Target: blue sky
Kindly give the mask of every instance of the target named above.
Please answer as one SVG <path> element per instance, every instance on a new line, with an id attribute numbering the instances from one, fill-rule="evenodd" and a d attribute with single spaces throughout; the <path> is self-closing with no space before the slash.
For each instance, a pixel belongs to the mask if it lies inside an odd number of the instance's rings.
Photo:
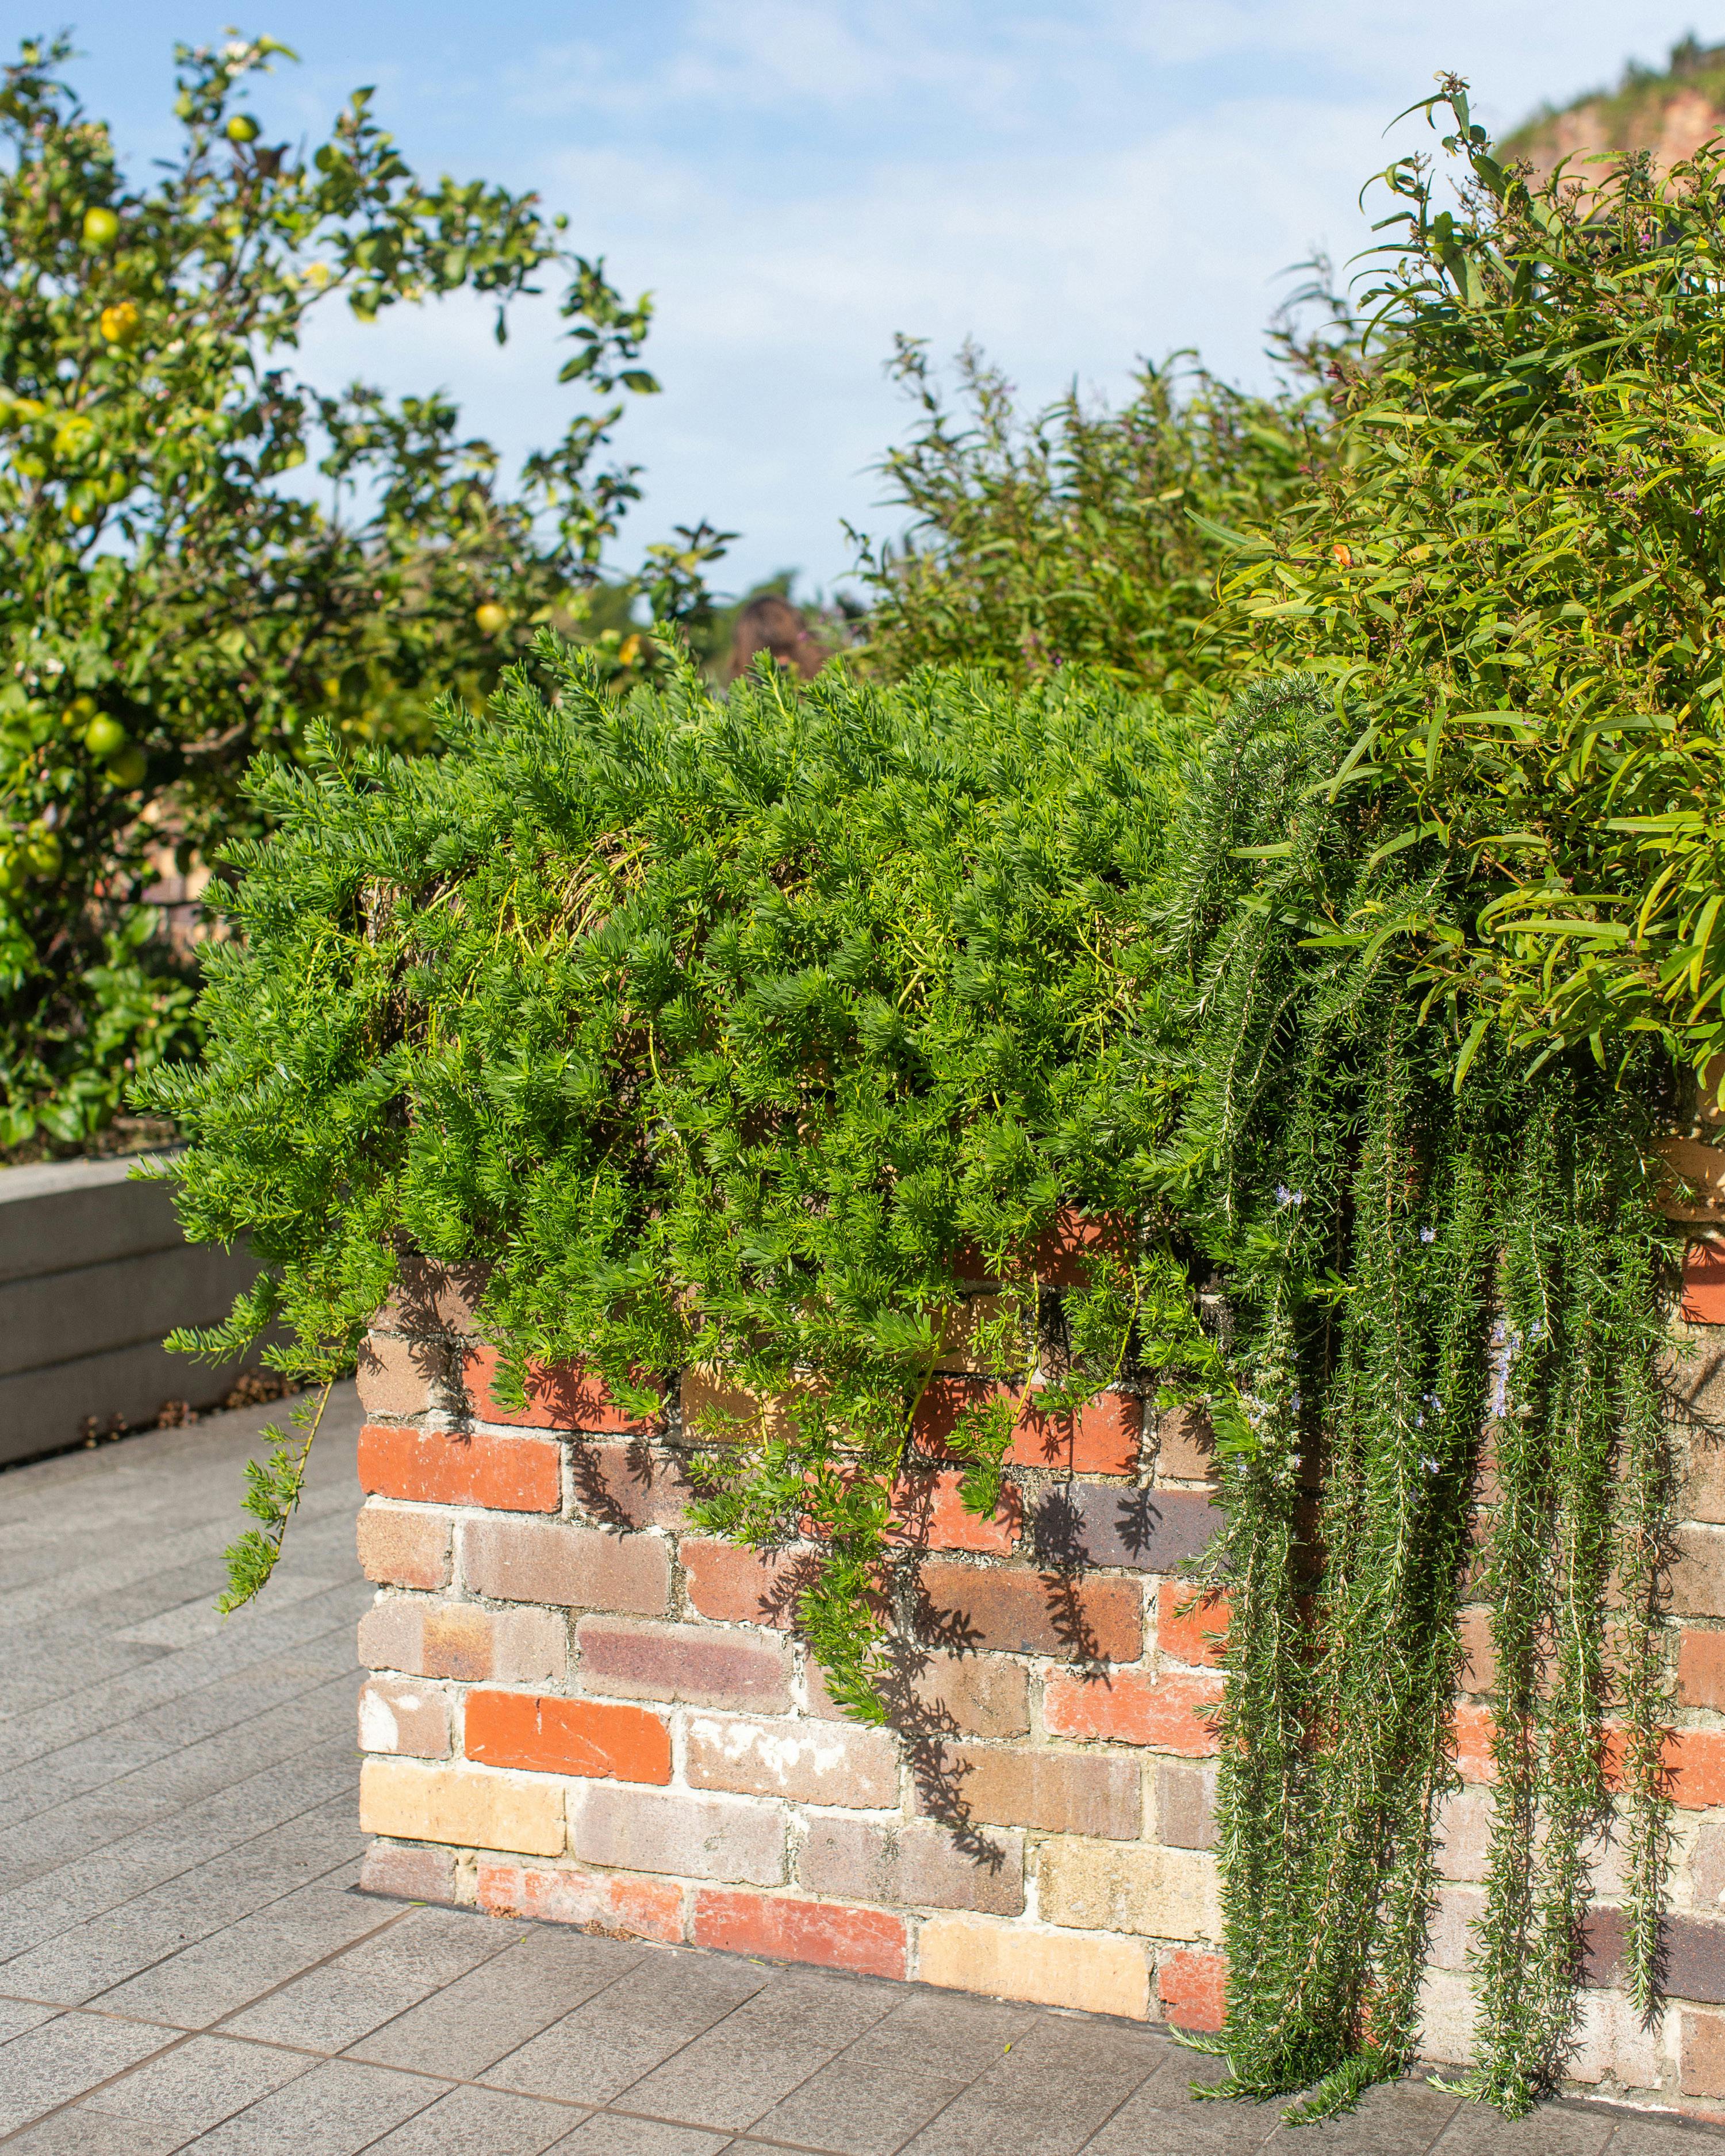
<path id="1" fill-rule="evenodd" d="M 1033 400 L 1076 382 L 1098 397 L 1120 394 L 1136 357 L 1192 345 L 1232 378 L 1262 383 L 1261 331 L 1286 267 L 1322 247 L 1340 259 L 1365 243 L 1358 187 L 1417 131 L 1383 128 L 1448 67 L 1471 79 L 1481 116 L 1497 126 L 1615 78 L 1630 55 L 1656 62 L 1686 32 L 1725 39 L 1725 0 L 1450 0 L 1440 9 L 1348 0 L 644 0 L 454 6 L 450 0 L 274 0 L 239 27 L 280 37 L 303 56 L 258 87 L 254 105 L 272 139 L 320 132 L 354 84 L 375 84 L 378 116 L 418 165 L 536 188 L 627 290 L 653 289 L 659 312 L 649 357 L 665 393 L 634 404 L 619 448 L 646 467 L 647 501 L 633 514 L 619 558 L 701 515 L 743 534 L 719 577 L 736 588 L 783 567 L 830 588 L 850 562 L 841 520 L 876 532 L 896 524 L 870 469 L 907 419 L 881 368 L 896 330 L 927 337 L 942 353 L 973 336 Z M 462 398 L 468 422 L 514 455 L 562 430 L 569 394 L 555 388 L 552 319 L 523 320 L 501 354 L 482 311 L 454 302 L 366 328 L 336 319 L 307 342 L 306 372 L 328 382 L 360 373 L 396 390 L 447 387 Z M 177 0 L 60 0 L 44 31 L 69 18 L 83 53 L 74 80 L 136 165 L 167 150 L 171 44 L 219 35 L 230 13 Z"/>

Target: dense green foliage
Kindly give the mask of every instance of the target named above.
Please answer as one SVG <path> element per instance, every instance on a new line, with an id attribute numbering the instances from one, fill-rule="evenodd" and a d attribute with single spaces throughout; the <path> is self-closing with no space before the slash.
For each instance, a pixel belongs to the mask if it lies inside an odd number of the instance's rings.
<path id="1" fill-rule="evenodd" d="M 67 45 L 26 44 L 0 97 L 0 1153 L 34 1142 L 75 1147 L 113 1113 L 131 1066 L 182 1046 L 187 996 L 138 900 L 177 855 L 185 866 L 243 813 L 238 778 L 259 746 L 293 749 L 316 713 L 352 737 L 426 744 L 431 694 L 459 683 L 482 696 L 538 620 L 569 618 L 635 485 L 632 473 L 597 464 L 620 405 L 589 408 L 506 490 L 490 444 L 462 436 L 457 408 L 439 396 L 393 403 L 362 386 L 321 396 L 294 377 L 290 361 L 311 314 L 341 296 L 362 321 L 395 305 L 465 291 L 507 306 L 545 274 L 561 279 L 570 349 L 562 378 L 602 396 L 655 386 L 638 362 L 649 311 L 622 300 L 596 263 L 564 254 L 560 228 L 531 196 L 413 174 L 359 92 L 309 155 L 265 141 L 241 100 L 246 80 L 283 49 L 261 38 L 179 55 L 180 154 L 143 185 L 127 181 L 106 127 L 86 116 L 59 74 Z M 700 603 L 699 567 L 716 540 L 705 528 L 660 548 L 651 572 L 664 613 Z M 320 450 L 329 509 L 279 483 Z"/>
<path id="2" fill-rule="evenodd" d="M 1158 1013 L 1147 927 L 1181 739 L 1153 707 L 1060 685 L 1024 698 L 978 680 L 927 675 L 888 690 L 825 675 L 803 696 L 763 676 L 716 702 L 692 675 L 618 705 L 588 657 L 544 643 L 537 654 L 559 697 L 516 675 L 484 721 L 444 713 L 450 752 L 438 761 L 326 752 L 315 768 L 267 760 L 253 784 L 275 838 L 230 847 L 238 940 L 207 952 L 208 1060 L 155 1075 L 146 1096 L 193 1141 L 177 1173 L 187 1227 L 203 1239 L 249 1232 L 271 1268 L 223 1342 L 231 1345 L 279 1312 L 299 1336 L 290 1367 L 312 1378 L 340 1367 L 388 1291 L 401 1237 L 440 1260 L 495 1263 L 482 1315 L 512 1355 L 588 1362 L 625 1395 L 656 1375 L 712 1363 L 783 1407 L 711 1477 L 710 1522 L 767 1546 L 817 1521 L 833 1557 L 803 1614 L 842 1697 L 871 1714 L 880 1620 L 872 1609 L 891 1486 L 953 1294 L 952 1255 L 968 1241 L 1010 1270 L 1062 1201 L 1137 1213 L 1145 1202 L 1175 1065 L 1151 1050 Z M 1065 1299 L 1068 1382 L 1092 1389 L 1119 1367 L 1132 1306 L 1120 1265 L 1100 1261 L 1093 1292 Z M 993 1346 L 1001 1368 L 1029 1374 L 1043 1312 L 1024 1278 Z M 971 1428 L 977 1502 L 989 1506 L 1010 1417 L 997 1408 Z"/>
<path id="3" fill-rule="evenodd" d="M 1254 691 L 1219 732 L 1198 781 L 1172 909 L 1192 966 L 1192 1052 L 1179 1147 L 1190 1165 L 1181 1208 L 1227 1282 L 1237 1318 L 1232 1367 L 1249 1435 L 1224 1452 L 1225 1533 L 1212 1562 L 1231 1591 L 1219 1801 L 1230 1975 L 1226 2094 L 1312 2091 L 1304 2115 L 1319 2114 L 1412 2061 L 1419 2032 L 1418 1989 L 1437 1878 L 1433 1827 L 1455 1776 L 1449 1712 L 1461 1671 L 1456 1610 L 1476 1502 L 1488 1465 L 1497 1487 L 1484 1528 L 1498 1691 L 1497 1820 L 1475 1968 L 1481 2035 L 1470 2090 L 1516 2111 L 1558 2078 L 1574 2027 L 1581 1933 L 1599 1836 L 1611 1820 L 1605 1729 L 1620 1725 L 1632 1987 L 1644 2008 L 1652 1995 L 1665 1841 L 1659 1759 L 1664 1677 L 1655 1572 L 1666 1492 L 1656 1358 L 1664 1335 L 1664 1235 L 1651 1206 L 1641 1151 L 1662 1106 L 1650 1055 L 1632 1091 L 1615 1089 L 1586 1058 L 1550 1060 L 1537 1073 L 1491 1050 L 1455 1088 L 1460 1014 L 1426 1012 L 1397 937 L 1378 926 L 1412 915 L 1452 921 L 1471 904 L 1465 856 L 1433 839 L 1384 854 L 1382 796 L 1324 794 L 1345 744 L 1322 692 L 1298 680 Z M 1615 1594 L 1616 1671 L 1608 1666 L 1607 1586 Z"/>
<path id="4" fill-rule="evenodd" d="M 1230 618 L 1266 663 L 1325 675 L 1369 715 L 1353 770 L 1394 798 L 1397 838 L 1439 833 L 1476 867 L 1478 899 L 1459 920 L 1430 922 L 1430 979 L 1461 990 L 1519 1047 L 1654 1029 L 1698 1067 L 1725 1045 L 1725 150 L 1707 150 L 1662 179 L 1631 158 L 1600 179 L 1585 209 L 1556 181 L 1536 187 L 1497 162 L 1457 84 L 1445 95 L 1470 179 L 1459 212 L 1435 207 L 1432 175 L 1420 160 L 1403 160 L 1387 176 L 1399 203 L 1364 363 L 1353 368 L 1337 457 L 1286 515 L 1239 547 L 1225 586 Z"/>
<path id="5" fill-rule="evenodd" d="M 1174 697 L 1223 686 L 1234 654 L 1209 628 L 1216 572 L 1226 553 L 1213 527 L 1267 523 L 1303 490 L 1323 451 L 1322 408 L 1301 395 L 1254 399 L 1199 369 L 1145 368 L 1132 398 L 1117 410 L 1088 407 L 1075 392 L 1027 420 L 1016 413 L 1009 385 L 970 348 L 959 356 L 960 407 L 952 408 L 918 341 L 901 340 L 895 370 L 919 406 L 918 430 L 881 465 L 890 500 L 910 515 L 902 542 L 859 540 L 861 573 L 871 602 L 865 632 L 871 664 L 891 674 L 931 662 L 985 667 L 1014 682 L 1034 681 L 1071 664 Z M 1290 357 L 1305 363 L 1312 352 L 1288 346 Z"/>

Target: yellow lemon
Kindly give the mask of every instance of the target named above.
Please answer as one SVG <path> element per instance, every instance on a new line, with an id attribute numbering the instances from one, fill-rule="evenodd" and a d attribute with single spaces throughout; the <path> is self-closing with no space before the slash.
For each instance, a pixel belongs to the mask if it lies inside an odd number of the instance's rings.
<path id="1" fill-rule="evenodd" d="M 136 306 L 130 300 L 110 305 L 103 310 L 99 319 L 99 329 L 103 339 L 123 347 L 135 343 L 141 327 L 141 317 Z"/>
<path id="2" fill-rule="evenodd" d="M 110 208 L 95 205 L 85 211 L 82 222 L 82 238 L 85 247 L 93 251 L 105 251 L 113 245 L 118 236 L 120 228 L 118 217 Z"/>
<path id="3" fill-rule="evenodd" d="M 486 601 L 475 608 L 475 620 L 481 633 L 489 637 L 497 636 L 507 626 L 508 617 L 505 609 L 495 602 Z"/>

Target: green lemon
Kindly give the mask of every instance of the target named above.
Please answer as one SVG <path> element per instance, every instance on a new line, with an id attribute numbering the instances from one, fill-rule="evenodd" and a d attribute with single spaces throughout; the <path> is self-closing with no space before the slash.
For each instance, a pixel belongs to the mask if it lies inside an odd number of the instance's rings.
<path id="1" fill-rule="evenodd" d="M 99 714 L 90 721 L 84 732 L 85 747 L 95 756 L 105 761 L 121 754 L 129 745 L 129 736 L 116 720 L 106 714 Z"/>
<path id="2" fill-rule="evenodd" d="M 85 247 L 93 251 L 105 251 L 115 244 L 120 231 L 119 220 L 114 211 L 105 207 L 94 206 L 85 211 L 82 222 L 82 238 Z"/>
<path id="3" fill-rule="evenodd" d="M 39 830 L 32 833 L 26 844 L 25 856 L 30 871 L 38 877 L 46 878 L 58 875 L 62 861 L 62 850 L 59 838 L 52 832 Z"/>
<path id="4" fill-rule="evenodd" d="M 23 891 L 28 877 L 28 865 L 21 854 L 8 851 L 0 854 L 0 895 L 15 896 Z"/>
<path id="5" fill-rule="evenodd" d="M 249 115 L 236 114 L 228 121 L 224 131 L 228 140 L 237 144 L 249 143 L 256 138 L 259 131 L 258 122 Z"/>
<path id="6" fill-rule="evenodd" d="M 123 790 L 134 790 L 143 782 L 147 768 L 147 756 L 141 747 L 131 745 L 106 760 L 106 769 L 114 783 Z"/>

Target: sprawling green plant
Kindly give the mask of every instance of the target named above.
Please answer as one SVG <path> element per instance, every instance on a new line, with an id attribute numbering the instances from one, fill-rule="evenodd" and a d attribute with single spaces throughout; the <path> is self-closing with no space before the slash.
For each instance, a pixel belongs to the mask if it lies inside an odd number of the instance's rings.
<path id="1" fill-rule="evenodd" d="M 432 693 L 456 684 L 480 696 L 542 619 L 569 619 L 636 486 L 633 472 L 599 463 L 620 402 L 591 406 L 506 489 L 489 444 L 462 436 L 457 408 L 440 396 L 390 401 L 362 386 L 321 396 L 294 376 L 291 357 L 312 314 L 342 298 L 362 321 L 393 305 L 464 290 L 495 300 L 499 318 L 546 273 L 561 279 L 570 349 L 561 378 L 602 397 L 655 387 L 639 362 L 649 303 L 625 304 L 596 263 L 564 253 L 561 226 L 530 196 L 413 174 L 359 91 L 310 155 L 265 140 L 244 101 L 247 80 L 285 49 L 261 38 L 178 54 L 179 153 L 147 181 L 128 180 L 106 127 L 86 116 L 61 74 L 67 43 L 27 43 L 0 85 L 0 1153 L 29 1144 L 75 1147 L 112 1114 L 134 1065 L 184 1047 L 187 996 L 139 899 L 176 856 L 184 869 L 242 810 L 239 775 L 259 746 L 291 749 L 318 712 L 349 736 L 426 746 Z M 721 539 L 702 526 L 657 549 L 649 573 L 663 615 L 700 607 L 700 567 Z M 320 449 L 327 506 L 281 481 Z"/>
<path id="2" fill-rule="evenodd" d="M 1434 1008 L 1411 968 L 1401 923 L 1463 918 L 1474 900 L 1466 855 L 1435 838 L 1393 847 L 1385 794 L 1329 795 L 1347 742 L 1322 690 L 1298 680 L 1250 693 L 1218 736 L 1194 790 L 1172 911 L 1193 971 L 1192 1059 L 1178 1144 L 1183 1211 L 1230 1286 L 1240 1414 L 1223 1446 L 1226 1529 L 1214 1561 L 1232 1597 L 1221 1733 L 1221 1842 L 1230 1978 L 1224 2093 L 1312 2092 L 1297 2116 L 1321 2116 L 1414 2057 L 1440 1802 L 1455 1784 L 1450 1717 L 1460 1671 L 1456 1607 L 1485 1466 L 1497 1486 L 1481 1524 L 1498 1672 L 1496 1814 L 1486 1904 L 1473 1957 L 1481 2025 L 1470 2090 L 1517 2112 L 1556 2081 L 1572 2037 L 1591 1862 L 1614 1816 L 1607 1754 L 1618 1743 L 1633 1993 L 1645 2010 L 1653 1999 L 1666 1837 L 1659 1758 L 1666 1683 L 1656 1579 L 1667 1496 L 1659 1363 L 1667 1262 L 1641 1152 L 1661 1108 L 1656 1058 L 1642 1055 L 1633 1086 L 1615 1088 L 1585 1054 L 1527 1065 L 1491 1049 L 1457 1086 L 1461 1008 Z M 1608 1589 L 1620 1595 L 1615 1667 L 1609 1652 Z"/>
<path id="3" fill-rule="evenodd" d="M 1196 367 L 1145 367 L 1132 398 L 1117 410 L 1086 404 L 1075 391 L 1028 420 L 1016 411 L 1009 383 L 968 346 L 958 357 L 958 408 L 951 404 L 920 340 L 900 339 L 894 370 L 918 406 L 918 429 L 882 462 L 889 501 L 910 515 L 904 538 L 872 542 L 853 533 L 871 603 L 866 631 L 870 663 L 891 675 L 929 662 L 983 667 L 1022 683 L 1076 664 L 1169 696 L 1196 695 L 1224 684 L 1235 651 L 1209 631 L 1215 575 L 1226 553 L 1214 527 L 1267 523 L 1300 495 L 1325 452 L 1325 407 L 1301 388 L 1279 398 L 1250 398 Z M 1323 343 L 1281 340 L 1299 380 Z"/>
<path id="4" fill-rule="evenodd" d="M 1495 1016 L 1514 1045 L 1540 1048 L 1651 1029 L 1698 1067 L 1725 1045 L 1725 148 L 1713 145 L 1661 178 L 1642 156 L 1588 168 L 1589 194 L 1560 174 L 1537 185 L 1497 159 L 1454 80 L 1437 99 L 1466 177 L 1457 208 L 1440 209 L 1425 159 L 1399 160 L 1386 175 L 1399 208 L 1362 364 L 1353 365 L 1337 454 L 1269 530 L 1240 544 L 1225 583 L 1230 622 L 1261 661 L 1326 675 L 1370 717 L 1350 756 L 1351 778 L 1392 788 L 1398 839 L 1440 833 L 1475 864 L 1478 899 L 1452 922 L 1431 922 L 1429 978 L 1465 992 L 1481 1034 Z"/>
<path id="5" fill-rule="evenodd" d="M 156 1075 L 143 1097 L 192 1141 L 172 1171 L 187 1229 L 201 1240 L 249 1233 L 266 1270 L 228 1327 L 202 1344 L 227 1354 L 280 1317 L 298 1343 L 274 1360 L 307 1379 L 341 1368 L 388 1291 L 403 1240 L 439 1260 L 493 1265 L 480 1317 L 512 1358 L 578 1359 L 603 1370 L 620 1398 L 691 1364 L 720 1366 L 764 1403 L 756 1426 L 712 1429 L 706 1517 L 720 1530 L 770 1548 L 818 1523 L 829 1557 L 801 1602 L 809 1634 L 847 1704 L 877 1717 L 888 1498 L 954 1295 L 954 1252 L 971 1244 L 1018 1283 L 987 1343 L 1002 1370 L 1029 1377 L 1045 1309 L 1022 1256 L 1062 1203 L 1138 1214 L 1169 1108 L 1147 932 L 1182 737 L 1154 706 L 1074 683 L 1021 696 L 978 678 L 920 675 L 900 688 L 861 687 L 833 670 L 803 694 L 762 675 L 717 701 L 691 675 L 618 704 L 590 659 L 546 640 L 536 650 L 557 700 L 516 673 L 483 721 L 446 709 L 447 755 L 412 762 L 379 750 L 348 761 L 326 732 L 311 767 L 267 758 L 252 784 L 275 837 L 229 847 L 235 939 L 206 952 L 208 1060 Z M 1107 1381 L 1124 1353 L 1138 1268 L 1099 1257 L 1090 1291 L 1066 1292 L 1060 1322 L 1070 1399 Z M 991 1507 L 1012 1415 L 1003 1400 L 967 1424 L 975 1502 Z M 268 1569 L 260 1546 L 240 1587 Z"/>

